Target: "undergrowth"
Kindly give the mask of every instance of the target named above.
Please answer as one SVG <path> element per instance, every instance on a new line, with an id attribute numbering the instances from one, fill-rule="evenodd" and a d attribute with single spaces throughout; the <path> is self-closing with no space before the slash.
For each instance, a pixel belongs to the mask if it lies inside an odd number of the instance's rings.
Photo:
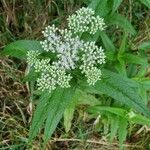
<path id="1" fill-rule="evenodd" d="M 68 106 L 64 114 L 50 140 L 48 134 L 46 138 L 47 144 L 45 149 L 107 149 L 118 149 L 123 147 L 126 149 L 149 149 L 150 143 L 149 115 L 147 118 L 147 111 L 143 104 L 137 104 L 136 100 L 142 98 L 145 104 L 149 107 L 149 81 L 150 71 L 148 66 L 150 32 L 149 23 L 149 1 L 145 0 L 134 1 L 130 0 L 117 0 L 112 7 L 107 7 L 111 5 L 107 0 L 102 2 L 94 0 L 93 1 L 87 0 L 68 1 L 64 0 L 48 1 L 39 0 L 29 1 L 6 1 L 2 0 L 0 3 L 0 48 L 5 50 L 0 54 L 15 56 L 17 58 L 4 56 L 0 58 L 0 142 L 0 149 L 34 149 L 38 150 L 42 148 L 44 138 L 44 129 L 35 131 L 38 133 L 32 144 L 28 144 L 28 136 L 31 131 L 30 126 L 40 96 L 35 89 L 35 85 L 31 81 L 36 78 L 36 74 L 28 74 L 31 76 L 26 76 L 29 72 L 27 65 L 24 60 L 19 60 L 18 58 L 25 58 L 24 52 L 19 54 L 15 52 L 11 46 L 6 47 L 6 45 L 19 39 L 41 40 L 42 36 L 41 31 L 48 25 L 54 24 L 61 29 L 67 26 L 66 18 L 80 8 L 90 6 L 96 11 L 96 15 L 100 15 L 106 20 L 107 30 L 99 36 L 97 43 L 102 45 L 106 51 L 108 67 L 102 70 L 103 75 L 101 81 L 93 88 L 79 82 L 82 86 L 77 90 L 72 102 Z M 58 106 L 61 102 L 61 96 L 58 98 L 59 89 L 54 94 L 54 98 L 59 100 Z M 141 83 L 133 97 L 131 91 L 133 87 L 137 88 L 137 83 Z M 110 49 L 115 51 L 117 59 L 113 58 Z M 122 76 L 126 76 L 133 81 L 126 79 L 122 80 Z M 136 104 L 129 104 L 131 100 L 135 101 Z M 123 118 L 119 124 L 119 118 Z M 46 101 L 45 96 L 41 98 Z M 86 40 L 90 36 L 85 36 Z M 118 129 L 119 135 L 116 135 Z M 121 83 L 117 82 L 121 79 Z M 124 142 L 126 136 L 126 142 Z"/>

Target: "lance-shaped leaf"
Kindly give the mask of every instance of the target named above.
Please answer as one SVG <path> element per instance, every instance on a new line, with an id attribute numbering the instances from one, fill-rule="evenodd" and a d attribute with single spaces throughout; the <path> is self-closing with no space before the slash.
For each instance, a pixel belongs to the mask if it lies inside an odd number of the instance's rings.
<path id="1" fill-rule="evenodd" d="M 116 25 L 124 29 L 125 32 L 128 32 L 132 34 L 133 35 L 137 34 L 136 33 L 136 31 L 129 21 L 123 16 L 119 15 L 121 14 L 114 13 L 113 15 L 108 15 L 106 19 L 106 22 L 110 25 Z"/>
<path id="2" fill-rule="evenodd" d="M 82 89 L 85 90 L 90 93 L 100 94 L 104 94 L 111 97 L 116 100 L 128 106 L 133 109 L 137 110 L 137 111 L 142 113 L 148 116 L 150 115 L 150 111 L 149 110 L 144 103 L 144 100 L 138 95 L 138 91 L 139 85 L 138 83 L 132 80 L 115 73 L 105 69 L 103 70 L 102 71 L 102 79 L 99 81 L 93 86 L 89 86 L 86 84 L 82 82 Z"/>
<path id="3" fill-rule="evenodd" d="M 45 144 L 47 143 L 49 138 L 50 138 L 57 126 L 57 125 L 62 117 L 64 112 L 67 107 L 71 102 L 75 92 L 75 86 L 70 88 L 65 89 L 67 88 L 61 89 L 63 88 L 57 88 L 54 93 L 53 93 L 51 98 L 50 101 L 48 108 L 48 113 L 45 126 L 44 137 Z"/>
<path id="4" fill-rule="evenodd" d="M 5 55 L 5 56 L 7 55 L 15 57 L 21 59 L 25 58 L 26 56 L 27 51 L 34 50 L 36 50 L 41 51 L 42 49 L 41 45 L 39 41 L 31 40 L 20 40 L 15 42 L 14 42 L 6 46 L 2 52 L 1 51 L 1 55 Z"/>
<path id="5" fill-rule="evenodd" d="M 51 94 L 50 94 L 47 92 L 43 92 L 43 95 L 42 93 L 40 100 L 39 98 L 39 102 L 34 113 L 31 128 L 30 126 L 29 137 L 29 141 L 30 143 L 37 134 L 40 130 L 40 129 L 42 126 L 47 116 L 47 111 L 50 104 L 50 102 Z"/>

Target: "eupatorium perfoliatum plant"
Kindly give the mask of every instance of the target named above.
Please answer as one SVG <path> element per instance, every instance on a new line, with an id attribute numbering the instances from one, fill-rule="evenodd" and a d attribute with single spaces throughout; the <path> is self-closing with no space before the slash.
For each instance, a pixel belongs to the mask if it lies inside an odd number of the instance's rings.
<path id="1" fill-rule="evenodd" d="M 63 87 L 61 88 L 66 88 L 70 87 L 69 81 L 73 78 L 72 72 L 76 69 L 79 69 L 83 75 L 87 78 L 88 85 L 93 85 L 100 79 L 101 75 L 100 65 L 105 63 L 105 56 L 103 48 L 101 46 L 97 46 L 94 41 L 83 41 L 80 35 L 84 32 L 87 32 L 91 34 L 95 34 L 99 30 L 104 30 L 105 25 L 103 19 L 98 16 L 94 16 L 94 11 L 89 8 L 81 8 L 68 18 L 68 29 L 59 29 L 54 25 L 46 27 L 43 33 L 45 39 L 40 42 L 44 51 L 53 53 L 56 56 L 52 59 L 46 58 L 41 59 L 37 57 L 43 52 L 35 51 L 29 51 L 27 54 L 27 61 L 30 67 L 34 67 L 35 71 L 40 73 L 40 77 L 37 79 L 37 83 L 38 89 L 43 91 L 47 89 L 49 93 L 58 86 Z"/>
<path id="2" fill-rule="evenodd" d="M 72 117 L 73 114 L 67 118 L 66 116 L 70 115 L 66 113 L 67 107 L 73 107 L 74 110 L 76 104 L 88 104 L 93 107 L 89 108 L 89 112 L 96 113 L 107 116 L 111 123 L 111 130 L 110 139 L 112 140 L 118 129 L 120 143 L 122 144 L 126 136 L 126 129 L 130 121 L 138 123 L 150 124 L 150 120 L 141 115 L 150 116 L 150 112 L 146 105 L 146 94 L 148 87 L 147 82 L 141 77 L 147 66 L 147 58 L 141 58 L 125 51 L 127 35 L 124 36 L 118 51 L 117 49 L 104 31 L 106 27 L 104 18 L 95 15 L 95 11 L 91 8 L 85 8 L 83 7 L 68 17 L 66 28 L 61 29 L 54 25 L 47 26 L 43 32 L 43 38 L 41 41 L 27 40 L 22 40 L 12 43 L 4 48 L 3 54 L 7 54 L 19 58 L 26 58 L 28 65 L 29 72 L 25 79 L 27 81 L 31 83 L 31 95 L 37 94 L 40 95 L 39 102 L 34 113 L 31 126 L 29 133 L 29 141 L 31 142 L 45 123 L 44 130 L 44 138 L 45 144 L 49 140 L 61 118 L 65 113 L 64 121 L 68 132 L 70 125 L 67 126 L 68 121 L 67 119 Z M 110 24 L 116 23 L 122 27 L 128 32 L 135 33 L 131 24 L 124 18 L 120 19 L 120 15 L 111 13 L 110 16 L 106 17 L 106 22 Z M 102 106 L 102 103 L 93 95 L 96 94 L 100 97 L 103 94 L 112 101 L 116 100 L 119 102 L 111 106 Z M 133 77 L 132 72 L 129 68 L 133 65 L 131 63 L 141 65 L 142 71 L 141 70 L 133 80 L 128 77 Z M 95 7 L 95 1 L 92 1 L 90 7 Z M 105 49 L 102 48 L 101 44 L 105 45 Z M 122 22 L 123 22 L 128 26 L 123 26 Z M 121 23 L 117 21 L 123 20 Z M 136 114 L 141 113 L 140 115 Z"/>

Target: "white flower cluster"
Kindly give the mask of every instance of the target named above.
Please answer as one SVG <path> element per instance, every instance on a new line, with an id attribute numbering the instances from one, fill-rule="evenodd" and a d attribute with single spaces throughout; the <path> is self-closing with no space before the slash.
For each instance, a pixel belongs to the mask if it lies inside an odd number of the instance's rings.
<path id="1" fill-rule="evenodd" d="M 66 29 L 64 30 L 60 30 L 53 25 L 54 26 L 50 26 L 46 27 L 45 31 L 43 31 L 43 35 L 47 38 L 43 41 L 41 41 L 42 46 L 44 50 L 48 52 L 49 51 L 54 52 L 52 53 L 57 53 L 58 61 L 53 63 L 59 67 L 66 69 L 73 69 L 75 68 L 75 64 L 78 60 L 79 59 L 78 54 L 78 50 L 82 45 L 82 41 L 80 41 L 78 37 L 72 38 L 72 33 Z"/>
<path id="2" fill-rule="evenodd" d="M 40 55 L 40 53 L 36 51 L 29 51 L 27 54 L 27 60 L 29 65 L 34 67 L 35 71 L 41 73 L 41 77 L 39 78 L 38 78 L 37 82 L 38 90 L 45 91 L 43 90 L 48 90 L 50 92 L 55 89 L 57 85 L 58 85 L 63 88 L 67 88 L 70 87 L 69 83 L 72 78 L 70 74 L 66 74 L 66 73 L 65 69 L 57 67 L 56 65 L 51 65 L 50 63 L 50 59 L 41 59 L 41 60 L 36 57 Z"/>
<path id="3" fill-rule="evenodd" d="M 82 64 L 81 64 L 80 68 L 82 73 L 87 77 L 87 83 L 88 81 L 89 85 L 94 85 L 99 79 L 100 81 L 101 71 L 101 70 L 96 67 L 99 65 L 105 63 L 105 57 L 106 57 L 101 46 L 100 49 L 96 44 L 95 46 L 95 42 L 87 42 L 85 43 L 84 43 L 82 48 L 81 49 L 82 52 L 84 52 L 81 57 Z"/>
<path id="4" fill-rule="evenodd" d="M 70 16 L 69 15 L 68 21 L 68 25 L 69 29 L 73 31 L 75 33 L 89 32 L 91 34 L 95 34 L 99 29 L 100 31 L 104 30 L 105 26 L 104 20 L 98 16 L 95 17 L 94 15 L 94 11 L 90 8 L 84 8 L 84 7 L 76 11 L 76 14 L 74 14 Z"/>
<path id="5" fill-rule="evenodd" d="M 93 85 L 100 79 L 101 75 L 101 71 L 98 67 L 105 62 L 105 55 L 103 51 L 102 47 L 98 47 L 94 42 L 85 42 L 82 40 L 74 33 L 79 32 L 83 32 L 87 31 L 93 35 L 97 30 L 103 30 L 104 24 L 102 19 L 98 17 L 94 17 L 94 11 L 89 8 L 82 8 L 76 12 L 76 14 L 69 17 L 69 30 L 65 29 L 61 30 L 54 26 L 54 25 L 46 27 L 43 33 L 45 40 L 40 42 L 44 51 L 54 53 L 56 57 L 52 60 L 48 58 L 42 59 L 41 60 L 39 56 L 41 53 L 37 51 L 29 51 L 27 55 L 27 61 L 30 65 L 34 67 L 35 71 L 40 73 L 40 78 L 38 78 L 37 83 L 38 89 L 43 91 L 47 90 L 50 92 L 55 89 L 58 85 L 63 88 L 70 87 L 69 83 L 72 77 L 69 73 L 74 69 L 80 69 L 82 74 L 84 74 L 87 79 L 88 85 Z"/>
<path id="6" fill-rule="evenodd" d="M 62 70 L 54 66 L 49 66 L 49 72 L 42 72 L 41 76 L 37 81 L 37 83 L 38 89 L 42 91 L 47 90 L 50 92 L 55 89 L 57 85 L 58 85 L 63 88 L 67 88 L 70 87 L 69 83 L 72 78 L 69 73 L 69 75 L 67 75 L 65 70 Z"/>
<path id="7" fill-rule="evenodd" d="M 37 59 L 37 55 L 38 56 L 41 54 L 37 51 L 29 51 L 27 54 L 27 63 L 31 66 L 32 66 L 36 63 Z"/>

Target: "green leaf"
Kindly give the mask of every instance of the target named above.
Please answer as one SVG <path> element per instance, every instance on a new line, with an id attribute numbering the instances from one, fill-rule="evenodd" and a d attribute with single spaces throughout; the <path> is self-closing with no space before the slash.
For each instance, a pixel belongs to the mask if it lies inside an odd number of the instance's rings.
<path id="1" fill-rule="evenodd" d="M 140 64 L 141 65 L 138 70 L 138 74 L 135 76 L 144 76 L 148 67 L 148 62 L 146 57 L 134 55 L 132 54 L 126 53 L 125 55 L 124 53 L 123 59 L 124 57 L 124 61 L 125 59 L 127 63 L 130 64 Z"/>
<path id="2" fill-rule="evenodd" d="M 122 0 L 113 0 L 113 2 L 112 13 L 114 13 L 118 8 L 122 2 Z"/>
<path id="3" fill-rule="evenodd" d="M 92 0 L 92 1 L 89 5 L 88 7 L 93 9 L 94 11 L 96 8 L 99 4 L 101 0 Z"/>
<path id="4" fill-rule="evenodd" d="M 104 46 L 106 50 L 106 55 L 108 59 L 113 60 L 115 56 L 116 48 L 109 37 L 107 35 L 105 32 L 100 32 L 100 36 L 104 45 Z"/>
<path id="5" fill-rule="evenodd" d="M 76 105 L 80 104 L 93 106 L 95 105 L 99 105 L 102 103 L 96 98 L 94 98 L 96 97 L 90 94 L 87 94 L 87 93 L 78 89 L 76 92 L 76 95 L 74 99 L 75 99 L 76 103 Z"/>
<path id="6" fill-rule="evenodd" d="M 88 111 L 88 112 L 93 113 L 103 112 L 107 112 L 123 117 L 125 117 L 127 111 L 123 109 L 115 107 L 105 106 L 93 106 L 89 108 Z"/>
<path id="7" fill-rule="evenodd" d="M 107 3 L 108 0 L 92 0 L 92 1 L 88 7 L 93 8 L 91 9 L 95 10 L 95 14 L 101 16 L 101 17 L 105 17 L 108 13 L 110 10 L 110 8 Z"/>
<path id="8" fill-rule="evenodd" d="M 115 65 L 115 67 L 119 74 L 122 74 L 123 76 L 127 76 L 126 71 L 126 65 L 125 61 L 122 57 L 118 57 L 118 61 Z"/>
<path id="9" fill-rule="evenodd" d="M 148 0 L 139 0 L 140 2 L 149 8 L 150 8 L 150 1 Z"/>
<path id="10" fill-rule="evenodd" d="M 143 78 L 140 80 L 142 85 L 143 85 L 144 88 L 148 91 L 150 91 L 150 78 L 149 77 L 147 78 Z"/>
<path id="11" fill-rule="evenodd" d="M 7 55 L 21 59 L 24 59 L 26 56 L 27 51 L 32 50 L 36 50 L 41 51 L 42 49 L 41 45 L 39 41 L 31 40 L 20 40 L 15 42 L 14 42 L 6 46 L 2 52 L 1 53 L 2 56 L 6 56 Z"/>
<path id="12" fill-rule="evenodd" d="M 108 3 L 108 0 L 100 0 L 100 1 L 95 10 L 95 14 L 100 16 L 103 17 L 104 17 L 108 14 L 111 9 L 108 5 L 107 1 Z"/>
<path id="13" fill-rule="evenodd" d="M 115 52 L 116 50 L 115 46 L 114 45 L 111 40 L 105 32 L 100 32 L 100 35 L 105 47 L 107 51 L 111 51 Z"/>
<path id="14" fill-rule="evenodd" d="M 139 50 L 148 51 L 150 50 L 150 42 L 148 41 L 146 42 L 142 42 L 144 43 L 140 44 L 138 48 Z"/>
<path id="15" fill-rule="evenodd" d="M 141 56 L 134 55 L 129 53 L 125 53 L 123 56 L 124 60 L 125 60 L 129 63 L 135 64 L 139 64 L 148 66 L 147 59 L 146 58 L 142 58 Z"/>
<path id="16" fill-rule="evenodd" d="M 110 124 L 111 122 L 110 129 L 111 132 L 110 133 L 110 141 L 111 143 L 117 133 L 117 131 L 119 127 L 119 120 L 118 116 L 113 116 L 115 115 L 111 116 Z"/>
<path id="17" fill-rule="evenodd" d="M 82 83 L 81 84 L 82 89 L 90 93 L 100 94 L 104 94 L 111 97 L 116 100 L 117 100 L 123 104 L 124 104 L 142 113 L 147 116 L 150 115 L 150 111 L 148 109 L 145 105 L 143 99 L 137 94 L 136 94 L 139 87 L 139 84 L 136 82 L 132 80 L 110 71 L 105 69 L 103 69 L 102 72 L 102 79 L 99 81 L 93 86 L 88 86 L 88 84 Z"/>
<path id="18" fill-rule="evenodd" d="M 141 83 L 140 84 L 144 85 L 143 86 L 146 90 L 150 90 L 150 78 L 143 77 L 141 78 L 135 79 L 137 80 Z"/>
<path id="19" fill-rule="evenodd" d="M 123 36 L 123 38 L 121 42 L 121 44 L 119 48 L 119 51 L 117 55 L 118 62 L 115 64 L 115 67 L 119 73 L 125 76 L 127 76 L 126 69 L 126 65 L 124 57 L 123 59 L 124 52 L 125 54 L 126 46 L 127 34 L 126 32 Z"/>
<path id="20" fill-rule="evenodd" d="M 106 22 L 110 25 L 114 25 L 114 24 L 124 29 L 125 32 L 128 32 L 132 34 L 133 36 L 134 34 L 135 36 L 136 32 L 134 28 L 131 24 L 125 17 L 120 15 L 121 14 L 114 13 L 113 15 L 109 15 L 106 20 L 108 21 Z"/>
<path id="21" fill-rule="evenodd" d="M 71 105 L 65 110 L 64 115 L 64 123 L 65 131 L 68 132 L 69 132 L 70 128 L 71 128 L 71 124 L 73 117 L 75 109 L 75 105 Z"/>
<path id="22" fill-rule="evenodd" d="M 43 93 L 40 98 L 39 101 L 39 102 L 34 113 L 32 122 L 29 133 L 29 141 L 30 143 L 35 136 L 36 136 L 43 124 L 47 116 L 47 111 L 50 104 L 50 99 L 51 95 L 47 92 L 43 92 Z"/>
<path id="23" fill-rule="evenodd" d="M 139 83 L 139 88 L 138 92 L 140 96 L 141 96 L 144 101 L 145 105 L 149 104 L 148 103 L 148 97 L 147 90 L 142 83 Z M 150 85 L 149 88 L 150 90 Z"/>
<path id="24" fill-rule="evenodd" d="M 32 82 L 37 81 L 37 79 L 39 76 L 39 74 L 38 73 L 31 69 L 29 73 L 24 77 L 23 82 L 27 82 L 31 81 Z"/>
<path id="25" fill-rule="evenodd" d="M 46 121 L 44 133 L 44 143 L 46 144 L 54 131 L 56 129 L 57 125 L 62 117 L 62 116 L 64 112 L 67 107 L 71 102 L 75 92 L 75 87 L 70 87 L 72 88 L 69 88 L 65 89 L 67 88 L 61 89 L 63 88 L 57 88 L 52 95 L 51 99 L 50 100 L 50 104 L 48 108 L 48 115 Z"/>
<path id="26" fill-rule="evenodd" d="M 123 149 L 123 143 L 126 139 L 127 133 L 127 129 L 128 123 L 126 119 L 122 118 L 120 118 L 119 121 L 119 131 L 118 129 L 119 141 L 120 149 Z"/>
<path id="27" fill-rule="evenodd" d="M 74 95 L 71 103 L 66 109 L 64 115 L 64 121 L 65 131 L 67 132 L 69 131 L 71 126 L 71 122 L 73 118 L 73 116 L 75 109 L 76 106 L 81 104 L 84 105 L 88 105 L 92 106 L 96 105 L 100 105 L 101 103 L 98 99 L 94 98 L 96 97 L 90 94 L 87 94 L 87 93 L 78 89 L 76 89 L 75 95 Z"/>
<path id="28" fill-rule="evenodd" d="M 141 115 L 135 114 L 133 117 L 129 118 L 129 121 L 133 122 L 137 124 L 146 125 L 150 125 L 150 119 L 145 117 Z"/>
<path id="29" fill-rule="evenodd" d="M 111 143 L 116 134 L 118 129 L 119 129 L 119 136 L 120 146 L 122 147 L 123 142 L 126 138 L 126 133 L 127 133 L 126 129 L 127 125 L 127 119 L 128 119 L 127 115 L 127 111 L 121 108 L 114 107 L 104 106 L 95 106 L 91 107 L 87 110 L 91 113 L 102 113 L 103 111 L 103 114 L 107 115 L 109 120 L 110 120 L 111 125 L 110 128 L 111 132 L 110 135 L 110 139 Z M 121 123 L 126 123 L 123 125 L 121 125 Z M 121 131 L 122 128 L 122 133 L 120 133 Z"/>
<path id="30" fill-rule="evenodd" d="M 92 41 L 92 37 L 88 32 L 84 32 L 81 37 L 81 39 L 83 39 L 85 41 Z"/>
<path id="31" fill-rule="evenodd" d="M 123 55 L 126 49 L 127 41 L 127 33 L 124 33 L 123 37 L 119 50 L 118 55 L 121 56 Z"/>
<path id="32" fill-rule="evenodd" d="M 137 73 L 137 65 L 135 64 L 128 64 L 128 67 L 126 68 L 127 72 L 127 76 L 130 78 L 134 77 Z"/>

